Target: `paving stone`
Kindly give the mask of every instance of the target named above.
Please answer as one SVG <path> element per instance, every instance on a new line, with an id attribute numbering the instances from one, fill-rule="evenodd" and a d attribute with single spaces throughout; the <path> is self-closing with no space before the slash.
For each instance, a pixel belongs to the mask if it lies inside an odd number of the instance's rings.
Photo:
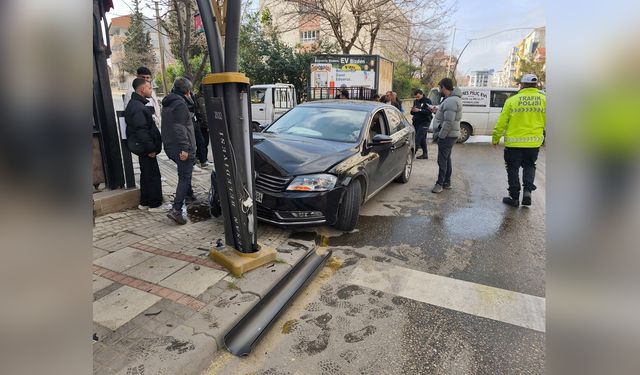
<path id="1" fill-rule="evenodd" d="M 145 239 L 145 238 L 134 234 L 122 232 L 110 237 L 105 238 L 98 241 L 94 242 L 94 246 L 104 250 L 113 251 L 119 250 L 124 248 L 130 245 L 141 241 Z"/>
<path id="2" fill-rule="evenodd" d="M 93 293 L 95 293 L 100 290 L 104 289 L 104 288 L 109 286 L 114 283 L 110 280 L 93 274 L 92 279 L 92 287 Z"/>
<path id="3" fill-rule="evenodd" d="M 315 243 L 308 241 L 293 240 L 289 240 L 276 248 L 277 254 L 277 258 L 284 260 L 292 266 L 296 265 L 307 253 L 315 248 Z"/>
<path id="4" fill-rule="evenodd" d="M 126 286 L 123 287 L 98 300 L 93 303 L 93 320 L 98 323 L 110 329 L 115 330 L 161 299 L 160 297 Z"/>
<path id="5" fill-rule="evenodd" d="M 112 360 L 121 354 L 106 345 L 99 347 L 95 344 L 94 347 L 93 357 L 94 363 L 97 363 L 102 366 L 107 367 L 111 360 Z"/>
<path id="6" fill-rule="evenodd" d="M 131 248 L 124 248 L 98 259 L 93 263 L 95 264 L 116 272 L 122 272 L 154 256 L 154 254 Z"/>
<path id="7" fill-rule="evenodd" d="M 248 293 L 242 293 L 236 289 L 227 289 L 218 296 L 215 300 L 193 315 L 190 319 L 186 320 L 183 324 L 193 328 L 196 333 L 205 333 L 216 338 L 219 347 L 223 346 L 222 340 L 224 335 L 259 301 L 259 296 Z"/>
<path id="8" fill-rule="evenodd" d="M 204 292 L 208 288 L 215 284 L 227 275 L 227 272 L 207 267 L 202 267 L 198 270 L 195 270 L 193 266 L 185 267 L 162 281 L 159 284 L 168 288 L 173 289 L 192 296 L 196 297 Z"/>
<path id="9" fill-rule="evenodd" d="M 94 351 L 95 349 L 101 347 L 97 344 L 103 344 L 103 341 L 112 334 L 115 332 L 94 322 L 92 322 L 93 326 L 92 335 L 96 334 L 99 340 L 95 343 L 93 344 Z"/>
<path id="10" fill-rule="evenodd" d="M 225 280 L 232 282 L 243 292 L 250 292 L 255 293 L 262 297 L 292 268 L 289 264 L 277 263 L 272 263 L 253 270 L 246 273 L 240 278 L 235 278 L 230 274 Z"/>
<path id="11" fill-rule="evenodd" d="M 95 301 L 118 289 L 124 285 L 117 283 L 114 282 L 106 287 L 103 288 L 93 293 L 93 300 Z"/>
<path id="12" fill-rule="evenodd" d="M 154 283 L 157 283 L 189 264 L 188 262 L 170 258 L 164 256 L 156 255 L 135 266 L 128 269 L 124 273 L 130 276 Z"/>
<path id="13" fill-rule="evenodd" d="M 95 260 L 101 257 L 105 256 L 109 254 L 109 251 L 104 250 L 94 247 L 93 248 L 93 260 Z"/>
<path id="14" fill-rule="evenodd" d="M 170 313 L 178 317 L 182 320 L 185 320 L 192 316 L 195 312 L 194 310 L 183 305 L 167 299 L 163 299 L 150 308 L 145 311 L 145 313 L 149 312 L 162 311 L 162 312 L 154 317 L 164 322 L 169 322 L 165 319 L 163 319 L 165 313 Z"/>
<path id="15" fill-rule="evenodd" d="M 140 340 L 130 353 L 130 362 L 117 374 L 193 374 L 202 373 L 211 362 L 211 355 L 218 349 L 214 339 L 204 334 L 194 334 L 194 329 L 181 325 L 174 328 L 168 335 L 154 338 Z"/>

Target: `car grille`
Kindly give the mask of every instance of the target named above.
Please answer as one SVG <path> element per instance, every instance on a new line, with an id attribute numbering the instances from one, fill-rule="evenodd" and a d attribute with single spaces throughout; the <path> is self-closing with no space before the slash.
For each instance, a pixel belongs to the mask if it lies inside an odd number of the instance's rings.
<path id="1" fill-rule="evenodd" d="M 260 218 L 270 220 L 276 220 L 277 218 L 274 213 L 274 212 L 265 208 L 260 204 L 257 204 L 257 216 Z"/>
<path id="2" fill-rule="evenodd" d="M 291 177 L 280 177 L 263 174 L 258 173 L 256 179 L 256 187 L 262 191 L 275 192 L 281 192 L 285 190 L 291 180 Z"/>

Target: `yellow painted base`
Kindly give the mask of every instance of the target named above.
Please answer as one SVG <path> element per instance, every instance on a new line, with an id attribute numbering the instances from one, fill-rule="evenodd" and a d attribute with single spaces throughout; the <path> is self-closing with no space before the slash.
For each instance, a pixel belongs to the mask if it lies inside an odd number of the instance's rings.
<path id="1" fill-rule="evenodd" d="M 213 261 L 221 265 L 234 275 L 238 277 L 249 271 L 276 260 L 276 250 L 272 248 L 264 246 L 263 245 L 259 251 L 252 253 L 242 253 L 232 248 L 227 247 L 219 251 L 215 249 L 211 249 L 209 256 Z"/>

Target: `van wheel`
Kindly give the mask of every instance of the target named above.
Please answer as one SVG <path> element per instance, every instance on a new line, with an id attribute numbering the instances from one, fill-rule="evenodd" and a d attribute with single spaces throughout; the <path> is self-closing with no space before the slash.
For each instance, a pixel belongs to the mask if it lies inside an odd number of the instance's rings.
<path id="1" fill-rule="evenodd" d="M 360 203 L 362 202 L 362 194 L 361 185 L 359 180 L 354 180 L 347 188 L 343 201 L 338 210 L 337 220 L 335 226 L 338 229 L 344 231 L 351 231 L 355 229 L 359 218 Z"/>
<path id="2" fill-rule="evenodd" d="M 462 143 L 466 142 L 471 135 L 472 131 L 471 125 L 464 123 L 460 125 L 460 136 L 457 141 L 457 143 Z"/>
<path id="3" fill-rule="evenodd" d="M 252 131 L 255 132 L 261 132 L 262 130 L 259 123 L 257 122 L 252 122 Z"/>

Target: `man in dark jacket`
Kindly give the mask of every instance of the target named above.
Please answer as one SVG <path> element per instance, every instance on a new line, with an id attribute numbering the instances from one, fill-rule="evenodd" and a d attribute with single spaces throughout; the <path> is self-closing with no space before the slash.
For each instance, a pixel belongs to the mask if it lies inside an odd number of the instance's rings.
<path id="1" fill-rule="evenodd" d="M 178 176 L 178 183 L 172 210 L 166 215 L 180 225 L 187 223 L 182 214 L 182 209 L 185 199 L 188 204 L 195 199 L 191 182 L 196 150 L 196 142 L 193 124 L 192 120 L 193 116 L 187 104 L 190 100 L 192 84 L 188 79 L 179 76 L 174 82 L 172 92 L 162 100 L 162 134 L 165 152 L 169 158 L 177 164 Z"/>
<path id="2" fill-rule="evenodd" d="M 208 155 L 209 136 L 208 127 L 206 116 L 205 100 L 202 86 L 200 84 L 199 93 L 193 97 L 195 115 L 194 128 L 196 138 L 197 148 L 196 152 L 200 167 L 205 168 L 209 166 Z"/>
<path id="3" fill-rule="evenodd" d="M 422 149 L 422 155 L 417 157 L 417 159 L 428 159 L 427 144 L 426 138 L 428 129 L 432 119 L 431 102 L 424 94 L 422 90 L 418 89 L 414 91 L 415 100 L 411 109 L 411 114 L 413 117 L 412 121 L 416 131 L 416 145 L 420 145 Z"/>
<path id="4" fill-rule="evenodd" d="M 130 146 L 130 151 L 138 155 L 140 168 L 140 200 L 139 209 L 158 212 L 163 211 L 161 206 L 163 197 L 161 183 L 161 175 L 156 157 L 162 148 L 162 138 L 153 118 L 154 107 L 147 106 L 148 100 L 152 95 L 152 88 L 149 82 L 141 78 L 136 78 L 133 82 L 134 91 L 124 113 L 127 126 L 126 130 L 127 142 Z"/>

